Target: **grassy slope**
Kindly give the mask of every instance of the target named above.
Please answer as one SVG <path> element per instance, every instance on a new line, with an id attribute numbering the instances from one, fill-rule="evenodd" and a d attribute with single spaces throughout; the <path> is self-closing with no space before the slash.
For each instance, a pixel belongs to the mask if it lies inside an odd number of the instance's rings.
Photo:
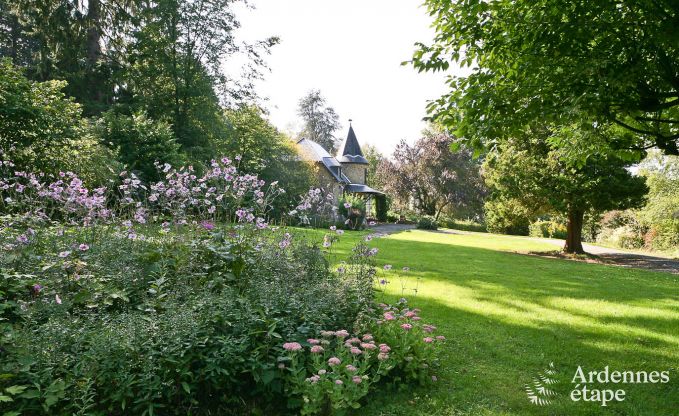
<path id="1" fill-rule="evenodd" d="M 379 261 L 395 265 L 389 275 L 388 297 L 399 297 L 406 285 L 405 296 L 422 309 L 425 320 L 435 323 L 447 338 L 439 383 L 426 388 L 374 397 L 360 413 L 370 415 L 640 415 L 678 415 L 679 407 L 679 281 L 675 275 L 514 254 L 506 251 L 554 250 L 554 246 L 520 238 L 484 234 L 458 235 L 419 231 L 410 231 L 375 240 L 370 244 L 380 248 Z M 578 365 L 589 371 L 609 366 L 611 370 L 672 370 L 669 384 L 626 384 L 627 400 L 603 408 L 591 403 L 572 403 L 567 396 L 572 388 L 571 380 Z M 549 406 L 539 407 L 529 403 L 523 386 L 547 366 L 551 361 L 559 371 L 561 398 Z M 347 233 L 335 248 L 338 257 L 344 255 L 360 235 Z M 405 281 L 400 270 L 404 265 L 412 269 Z M 412 289 L 418 286 L 418 293 L 414 297 Z"/>

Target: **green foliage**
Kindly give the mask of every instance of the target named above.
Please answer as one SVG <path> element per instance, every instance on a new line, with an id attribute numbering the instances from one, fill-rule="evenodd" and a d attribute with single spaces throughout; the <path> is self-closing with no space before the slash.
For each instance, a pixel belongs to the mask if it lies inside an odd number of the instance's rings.
<path id="1" fill-rule="evenodd" d="M 581 153 L 583 162 L 601 142 L 619 149 L 629 148 L 642 149 L 654 145 L 671 155 L 679 152 L 675 126 L 679 110 L 676 86 L 677 72 L 670 69 L 675 65 L 678 48 L 675 35 L 670 35 L 677 9 L 672 2 L 640 2 L 629 0 L 614 2 L 593 2 L 585 0 L 555 0 L 525 1 L 515 0 L 451 2 L 447 0 L 429 0 L 425 3 L 434 20 L 435 36 L 430 45 L 419 44 L 411 62 L 418 71 L 444 71 L 454 63 L 472 68 L 469 75 L 450 79 L 451 91 L 429 105 L 429 111 L 441 123 L 475 148 L 491 148 L 498 139 L 505 140 L 523 132 L 526 126 L 535 123 L 551 123 L 560 127 L 573 123 L 585 125 L 615 123 L 629 133 L 632 140 L 631 146 L 614 136 L 605 136 L 595 141 L 580 141 L 588 150 Z M 581 123 L 581 114 L 587 114 L 587 122 Z"/>
<path id="2" fill-rule="evenodd" d="M 375 211 L 376 219 L 381 222 L 386 222 L 388 218 L 388 214 L 390 202 L 390 198 L 385 195 L 375 195 Z"/>
<path id="3" fill-rule="evenodd" d="M 283 361 L 286 386 L 294 399 L 290 401 L 293 405 L 297 403 L 302 415 L 319 414 L 342 414 L 348 410 L 360 408 L 362 398 L 379 383 L 398 384 L 404 382 L 417 382 L 422 385 L 432 382 L 433 373 L 438 366 L 437 353 L 446 337 L 440 336 L 435 338 L 432 334 L 436 327 L 422 323 L 417 310 L 409 309 L 404 298 L 396 306 L 382 305 L 383 315 L 372 319 L 358 329 L 362 332 L 350 337 L 348 330 L 322 331 L 322 339 L 309 339 L 303 344 L 311 346 L 309 355 L 303 349 L 290 351 Z"/>
<path id="4" fill-rule="evenodd" d="M 110 147 L 119 155 L 119 159 L 129 170 L 134 172 L 142 179 L 150 181 L 159 179 L 156 163 L 168 163 L 174 166 L 183 166 L 185 157 L 180 152 L 180 146 L 177 144 L 169 124 L 152 120 L 142 113 L 128 116 L 107 111 L 97 122 L 96 128 L 101 141 Z"/>
<path id="5" fill-rule="evenodd" d="M 449 219 L 445 219 L 440 223 L 446 228 L 474 232 L 488 232 L 485 224 L 467 220 Z"/>
<path id="6" fill-rule="evenodd" d="M 366 200 L 360 196 L 353 194 L 345 194 L 338 200 L 338 213 L 348 222 L 345 222 L 346 227 L 353 230 L 363 229 L 366 216 Z"/>
<path id="7" fill-rule="evenodd" d="M 89 123 L 82 120 L 80 106 L 65 96 L 62 90 L 66 84 L 61 81 L 34 82 L 27 79 L 20 70 L 7 59 L 0 61 L 0 152 L 4 153 L 4 158 L 14 161 L 16 170 L 38 170 L 48 173 L 55 173 L 66 170 L 76 172 L 90 185 L 103 184 L 111 177 L 111 170 L 116 168 L 114 155 L 100 144 Z"/>
<path id="8" fill-rule="evenodd" d="M 530 220 L 529 221 L 530 214 L 528 210 L 514 199 L 495 196 L 488 200 L 484 206 L 486 227 L 489 232 L 494 233 L 517 235 L 528 235 Z"/>
<path id="9" fill-rule="evenodd" d="M 582 251 L 581 233 L 585 212 L 591 211 L 600 212 L 612 209 L 632 208 L 641 206 L 648 188 L 643 177 L 633 175 L 625 168 L 629 163 L 613 153 L 591 155 L 583 166 L 572 165 L 562 159 L 559 150 L 551 147 L 546 138 L 560 133 L 547 130 L 535 129 L 531 134 L 507 141 L 498 145 L 495 151 L 489 154 L 484 165 L 486 183 L 491 188 L 495 202 L 488 204 L 486 220 L 490 230 L 508 226 L 498 219 L 502 217 L 531 220 L 542 215 L 557 214 L 567 217 L 570 224 L 566 247 L 567 251 Z M 522 213 L 511 213 L 512 209 L 501 209 L 510 202 L 513 207 L 524 206 Z M 499 208 L 499 212 L 495 216 L 492 211 Z"/>
<path id="10" fill-rule="evenodd" d="M 258 407 L 278 406 L 283 399 L 282 378 L 277 366 L 283 339 L 305 339 L 328 327 L 352 327 L 357 318 L 373 303 L 371 264 L 359 255 L 349 259 L 344 274 L 331 273 L 324 255 L 315 244 L 295 239 L 285 251 L 278 246 L 282 233 L 273 233 L 258 242 L 229 228 L 208 231 L 201 227 L 168 231 L 149 226 L 136 231 L 145 237 L 132 240 L 112 227 L 89 230 L 57 227 L 39 229 L 28 245 L 0 259 L 0 297 L 3 301 L 0 316 L 3 344 L 0 371 L 10 376 L 0 381 L 0 390 L 13 401 L 0 404 L 1 411 L 15 410 L 31 414 L 104 414 L 117 413 L 150 414 L 223 413 L 256 399 Z M 54 253 L 93 236 L 97 236 L 87 250 L 74 250 L 61 257 Z M 0 235 L 3 245 L 14 239 L 14 233 Z"/>
<path id="11" fill-rule="evenodd" d="M 562 222 L 551 220 L 539 220 L 530 224 L 529 229 L 529 236 L 533 237 L 550 238 L 565 239 L 567 236 L 567 230 L 566 225 Z"/>
<path id="12" fill-rule="evenodd" d="M 240 157 L 239 166 L 240 170 L 257 175 L 269 183 L 276 181 L 287 192 L 274 203 L 274 212 L 271 214 L 278 218 L 292 207 L 298 197 L 308 191 L 313 183 L 314 178 L 311 166 L 297 160 L 298 156 L 292 140 L 281 133 L 264 117 L 261 109 L 253 106 L 242 106 L 237 109 L 225 111 L 225 117 L 230 126 L 227 138 L 216 142 L 216 146 L 220 154 L 236 155 Z"/>
<path id="13" fill-rule="evenodd" d="M 419 229 L 430 230 L 436 230 L 438 229 L 438 225 L 437 221 L 434 217 L 430 216 L 423 216 L 418 219 L 417 224 L 417 228 Z"/>
<path id="14" fill-rule="evenodd" d="M 335 132 L 340 128 L 339 117 L 333 108 L 327 105 L 325 98 L 322 96 L 320 90 L 311 90 L 298 102 L 298 114 L 302 119 L 304 123 L 304 127 L 300 135 L 309 139 L 319 144 L 330 153 L 334 153 L 335 148 L 339 146 L 338 138 L 335 136 Z"/>

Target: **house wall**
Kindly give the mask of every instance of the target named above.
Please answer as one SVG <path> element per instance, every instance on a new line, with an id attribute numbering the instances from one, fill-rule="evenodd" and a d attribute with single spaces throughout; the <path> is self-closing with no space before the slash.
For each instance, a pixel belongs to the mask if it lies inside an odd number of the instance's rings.
<path id="1" fill-rule="evenodd" d="M 343 190 L 342 187 L 335 179 L 325 168 L 325 167 L 319 164 L 316 169 L 317 173 L 317 186 L 323 189 L 327 192 L 331 192 L 337 202 L 341 198 Z"/>
<path id="2" fill-rule="evenodd" d="M 348 163 L 342 163 L 342 169 L 343 173 L 347 176 L 352 183 L 359 184 L 365 184 L 366 172 L 368 166 L 364 164 Z"/>

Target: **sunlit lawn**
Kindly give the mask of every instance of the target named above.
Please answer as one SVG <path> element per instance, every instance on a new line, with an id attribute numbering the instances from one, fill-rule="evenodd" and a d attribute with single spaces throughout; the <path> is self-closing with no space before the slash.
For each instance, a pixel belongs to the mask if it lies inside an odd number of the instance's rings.
<path id="1" fill-rule="evenodd" d="M 402 266 L 410 267 L 403 295 L 422 310 L 424 319 L 438 325 L 439 333 L 448 337 L 438 382 L 430 387 L 374 395 L 359 414 L 382 415 L 679 415 L 679 282 L 676 275 L 516 254 L 510 251 L 551 251 L 554 246 L 521 238 L 483 234 L 455 235 L 436 232 L 408 231 L 373 240 L 370 244 L 380 249 L 379 262 L 394 265 L 394 271 L 386 275 L 390 282 L 386 291 L 391 299 L 402 295 Z M 571 380 L 579 364 L 587 371 L 608 367 L 612 370 L 671 370 L 668 384 L 594 385 L 595 388 L 626 389 L 626 400 L 603 408 L 596 404 L 571 401 L 568 396 L 573 387 Z M 552 361 L 562 381 L 553 388 L 562 394 L 550 405 L 542 407 L 530 404 L 523 387 Z M 361 235 L 347 233 L 335 247 L 338 257 L 344 256 Z"/>

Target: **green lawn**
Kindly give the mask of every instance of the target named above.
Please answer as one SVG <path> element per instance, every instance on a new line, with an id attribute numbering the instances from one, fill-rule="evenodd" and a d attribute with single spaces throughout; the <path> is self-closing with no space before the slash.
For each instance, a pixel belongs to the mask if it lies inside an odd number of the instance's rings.
<path id="1" fill-rule="evenodd" d="M 394 265 L 394 271 L 386 274 L 390 282 L 386 290 L 388 299 L 403 295 L 422 310 L 424 319 L 439 326 L 438 333 L 448 337 L 438 381 L 433 386 L 404 392 L 373 395 L 360 415 L 679 415 L 679 282 L 676 275 L 516 254 L 510 251 L 554 251 L 554 246 L 521 238 L 485 234 L 455 235 L 438 232 L 409 231 L 374 240 L 370 244 L 380 249 L 379 262 Z M 593 388 L 626 390 L 626 401 L 602 407 L 595 403 L 572 402 L 568 396 L 573 388 L 571 382 L 578 364 L 587 371 L 602 370 L 606 365 L 612 370 L 670 371 L 670 382 L 665 384 L 597 384 Z M 552 404 L 542 407 L 530 403 L 523 386 L 551 363 L 555 364 L 560 382 L 553 388 L 562 394 Z M 337 257 L 344 256 L 361 235 L 347 233 L 335 247 Z M 412 268 L 405 279 L 400 269 L 405 266 Z"/>

